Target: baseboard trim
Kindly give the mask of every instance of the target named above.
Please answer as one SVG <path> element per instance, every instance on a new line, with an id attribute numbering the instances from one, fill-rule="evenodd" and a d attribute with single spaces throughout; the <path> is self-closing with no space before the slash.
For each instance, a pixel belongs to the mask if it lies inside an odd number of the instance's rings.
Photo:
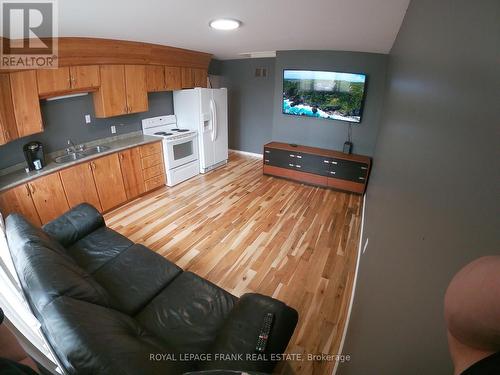
<path id="1" fill-rule="evenodd" d="M 254 153 L 238 150 L 233 149 L 229 149 L 229 151 L 236 153 L 257 158 L 262 158 L 263 156 L 262 154 Z"/>
<path id="2" fill-rule="evenodd" d="M 362 242 L 364 231 L 365 218 L 366 200 L 366 193 L 363 196 L 363 206 L 361 224 L 360 236 L 358 250 L 358 254 L 355 271 L 351 296 L 348 309 L 347 316 L 339 349 L 337 355 L 342 355 L 343 350 L 346 338 L 351 316 L 353 305 L 356 289 L 358 275 L 360 262 L 360 258 L 366 249 L 366 245 L 364 249 L 363 248 Z M 336 375 L 340 361 L 336 361 L 331 375 Z"/>

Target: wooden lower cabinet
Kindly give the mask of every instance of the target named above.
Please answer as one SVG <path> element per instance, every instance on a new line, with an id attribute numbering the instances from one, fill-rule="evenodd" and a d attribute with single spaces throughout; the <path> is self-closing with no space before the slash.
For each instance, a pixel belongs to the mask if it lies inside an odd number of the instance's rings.
<path id="1" fill-rule="evenodd" d="M 131 199 L 143 194 L 146 190 L 144 182 L 141 160 L 141 154 L 140 147 L 136 147 L 120 152 L 119 154 L 123 178 L 127 199 Z"/>
<path id="2" fill-rule="evenodd" d="M 91 165 L 90 163 L 84 163 L 66 169 L 60 172 L 59 172 L 66 195 L 68 203 L 71 208 L 82 203 L 88 203 L 94 206 L 101 212 L 103 211 L 99 198 L 93 176 Z"/>
<path id="3" fill-rule="evenodd" d="M 28 183 L 29 188 L 31 193 L 31 197 L 38 213 L 42 225 L 56 218 L 70 209 L 66 197 L 65 192 L 60 177 L 58 173 L 54 173 L 37 179 Z"/>
<path id="4" fill-rule="evenodd" d="M 103 211 L 107 211 L 125 202 L 127 198 L 121 170 L 119 156 L 115 153 L 95 160 L 90 162 L 93 172 L 94 179 L 101 204 Z"/>
<path id="5" fill-rule="evenodd" d="M 42 177 L 0 193 L 0 211 L 4 218 L 14 212 L 20 213 L 36 226 L 41 226 L 65 213 L 71 208 L 81 203 L 89 203 L 95 207 L 101 212 L 105 212 L 141 195 L 152 190 L 165 186 L 166 180 L 162 154 L 162 145 L 160 141 L 128 149 L 70 167 Z"/>
<path id="6" fill-rule="evenodd" d="M 42 223 L 34 205 L 28 185 L 24 184 L 1 193 L 0 194 L 0 210 L 5 220 L 5 218 L 12 213 L 20 213 L 30 221 L 33 225 L 40 226 Z"/>

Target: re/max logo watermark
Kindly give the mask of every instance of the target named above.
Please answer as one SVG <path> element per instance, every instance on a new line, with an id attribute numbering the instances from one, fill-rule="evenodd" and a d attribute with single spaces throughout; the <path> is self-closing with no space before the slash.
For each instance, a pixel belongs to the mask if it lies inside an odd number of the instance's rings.
<path id="1" fill-rule="evenodd" d="M 0 0 L 0 6 L 2 27 L 2 40 L 0 54 L 0 69 L 24 69 L 47 68 L 56 68 L 58 64 L 58 49 L 57 0 L 32 0 L 28 2 L 16 0 Z"/>

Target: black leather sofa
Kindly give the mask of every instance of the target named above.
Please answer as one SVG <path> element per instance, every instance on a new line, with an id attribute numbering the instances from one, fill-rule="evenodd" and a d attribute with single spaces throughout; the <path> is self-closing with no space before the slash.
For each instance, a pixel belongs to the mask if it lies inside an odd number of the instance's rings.
<path id="1" fill-rule="evenodd" d="M 47 339 L 68 373 L 76 374 L 182 374 L 187 372 L 219 370 L 243 370 L 249 372 L 271 372 L 276 364 L 276 354 L 284 353 L 298 320 L 298 312 L 277 300 L 260 294 L 245 294 L 239 299 L 197 275 L 183 270 L 142 245 L 136 244 L 106 226 L 103 218 L 96 209 L 83 203 L 40 229 L 34 227 L 19 214 L 11 214 L 6 221 L 7 239 L 26 297 L 34 313 L 40 320 Z M 265 354 L 256 356 L 255 348 L 263 317 L 269 311 L 275 316 Z"/>

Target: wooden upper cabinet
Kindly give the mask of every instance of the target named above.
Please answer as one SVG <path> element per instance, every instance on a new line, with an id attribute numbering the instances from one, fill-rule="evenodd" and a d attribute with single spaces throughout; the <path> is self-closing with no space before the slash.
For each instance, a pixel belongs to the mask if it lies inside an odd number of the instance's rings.
<path id="1" fill-rule="evenodd" d="M 92 169 L 90 163 L 82 163 L 59 172 L 66 195 L 69 206 L 72 207 L 82 203 L 88 203 L 92 205 L 102 213 L 102 210 L 94 180 Z"/>
<path id="2" fill-rule="evenodd" d="M 207 70 L 198 68 L 193 68 L 192 71 L 193 71 L 194 87 L 199 87 L 206 88 L 207 86 L 207 82 L 208 74 Z"/>
<path id="3" fill-rule="evenodd" d="M 99 67 L 101 83 L 99 90 L 93 94 L 96 117 L 103 118 L 121 115 L 128 113 L 127 112 L 125 76 L 125 67 L 122 65 L 103 65 Z"/>
<path id="4" fill-rule="evenodd" d="M 147 92 L 153 92 L 166 91 L 165 68 L 159 65 L 150 65 L 146 67 L 146 76 Z"/>
<path id="5" fill-rule="evenodd" d="M 181 67 L 181 80 L 182 88 L 191 88 L 195 87 L 194 73 L 192 68 L 185 67 Z"/>
<path id="6" fill-rule="evenodd" d="M 123 178 L 127 199 L 131 199 L 137 197 L 145 192 L 145 187 L 141 162 L 141 153 L 139 147 L 135 147 L 121 152 L 119 154 Z"/>
<path id="7" fill-rule="evenodd" d="M 112 154 L 95 160 L 90 163 L 92 167 L 94 179 L 103 211 L 107 211 L 121 204 L 127 200 L 118 154 Z"/>
<path id="8" fill-rule="evenodd" d="M 43 126 L 39 99 L 38 94 L 37 80 L 35 71 L 22 71 L 18 72 L 10 73 L 10 79 L 12 100 L 19 138 L 29 135 L 38 133 L 43 131 Z"/>
<path id="9" fill-rule="evenodd" d="M 16 139 L 19 137 L 15 119 L 12 98 L 11 92 L 10 79 L 8 74 L 0 74 L 0 145 L 1 145 Z"/>
<path id="10" fill-rule="evenodd" d="M 133 113 L 144 112 L 148 110 L 148 100 L 146 82 L 146 66 L 142 65 L 125 65 L 125 81 L 126 87 L 127 109 L 127 113 Z"/>
<path id="11" fill-rule="evenodd" d="M 22 215 L 33 224 L 37 226 L 41 226 L 41 221 L 34 205 L 28 185 L 21 185 L 7 191 L 0 193 L 0 211 L 5 219 L 10 213 L 18 213 Z"/>
<path id="12" fill-rule="evenodd" d="M 74 66 L 70 67 L 71 88 L 76 90 L 81 89 L 89 89 L 98 88 L 100 85 L 99 65 L 89 65 L 87 66 Z"/>
<path id="13" fill-rule="evenodd" d="M 104 118 L 133 113 L 148 111 L 148 102 L 146 82 L 146 67 L 143 65 L 102 65 L 100 68 L 100 87 L 98 91 L 94 93 L 94 104 L 96 117 L 100 118 Z"/>
<path id="14" fill-rule="evenodd" d="M 182 89 L 182 83 L 181 68 L 179 67 L 170 67 L 166 66 L 165 69 L 165 85 L 167 90 L 178 90 Z"/>
<path id="15" fill-rule="evenodd" d="M 55 69 L 40 69 L 36 70 L 37 81 L 38 87 L 38 93 L 41 98 L 50 94 L 67 91 L 71 89 L 70 71 L 69 67 L 62 67 Z"/>
<path id="16" fill-rule="evenodd" d="M 65 192 L 60 177 L 58 173 L 54 173 L 40 178 L 28 183 L 32 198 L 42 224 L 45 224 L 61 215 L 69 210 L 69 206 L 66 197 Z"/>
<path id="17" fill-rule="evenodd" d="M 96 64 L 91 66 L 83 66 L 63 67 L 56 69 L 40 69 L 36 71 L 38 87 L 38 93 L 40 97 L 49 97 L 52 95 L 62 94 L 66 92 L 76 91 L 84 89 L 93 89 L 99 87 L 100 82 L 99 75 L 99 68 Z"/>

